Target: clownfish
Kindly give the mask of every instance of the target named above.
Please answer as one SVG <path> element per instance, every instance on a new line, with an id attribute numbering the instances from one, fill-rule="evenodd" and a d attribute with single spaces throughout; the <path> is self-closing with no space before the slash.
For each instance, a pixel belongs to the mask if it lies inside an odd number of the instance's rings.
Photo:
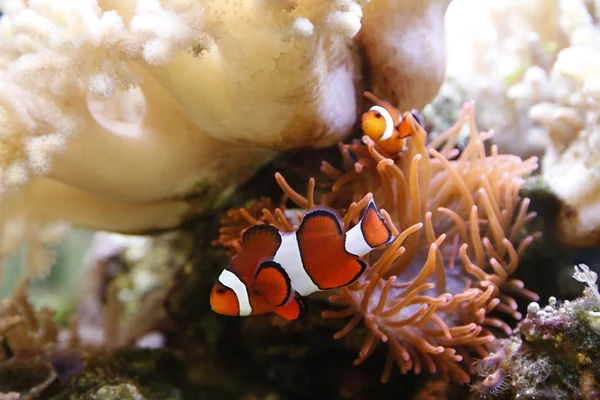
<path id="1" fill-rule="evenodd" d="M 381 100 L 369 92 L 364 92 L 364 96 L 375 104 L 369 110 L 362 114 L 362 129 L 365 134 L 380 145 L 386 151 L 391 154 L 396 154 L 404 149 L 406 145 L 406 138 L 412 135 L 414 132 L 410 123 L 407 118 L 409 113 L 421 127 L 424 127 L 424 117 L 415 109 L 401 114 L 399 110 L 386 100 Z"/>
<path id="2" fill-rule="evenodd" d="M 210 300 L 212 310 L 220 314 L 230 316 L 248 316 L 273 312 L 288 320 L 297 320 L 307 309 L 302 297 L 312 293 L 346 286 L 358 280 L 368 265 L 360 258 L 378 247 L 388 243 L 392 237 L 391 230 L 371 199 L 359 223 L 345 233 L 342 220 L 336 211 L 327 207 L 317 207 L 307 212 L 296 231 L 291 233 L 282 232 L 271 225 L 255 225 L 247 229 L 242 236 L 242 250 L 230 262 L 219 276 L 212 289 Z"/>

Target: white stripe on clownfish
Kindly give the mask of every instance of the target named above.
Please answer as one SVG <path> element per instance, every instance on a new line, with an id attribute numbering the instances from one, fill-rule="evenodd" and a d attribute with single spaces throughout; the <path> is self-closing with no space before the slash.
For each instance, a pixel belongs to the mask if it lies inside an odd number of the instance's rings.
<path id="1" fill-rule="evenodd" d="M 275 262 L 279 263 L 289 276 L 292 288 L 302 296 L 306 296 L 312 293 L 320 290 L 316 284 L 312 280 L 306 271 L 303 264 L 297 237 L 296 232 L 286 234 L 280 234 L 282 238 L 281 246 L 277 251 L 274 258 Z"/>
<path id="2" fill-rule="evenodd" d="M 288 275 L 290 279 L 292 288 L 302 296 L 307 296 L 315 292 L 322 291 L 313 281 L 308 274 L 303 264 L 296 233 L 281 234 L 282 242 L 273 260 L 281 265 Z M 361 257 L 367 254 L 373 249 L 367 242 L 362 231 L 362 218 L 359 223 L 346 232 L 346 237 L 344 247 L 347 252 L 358 257 Z"/>
<path id="3" fill-rule="evenodd" d="M 394 122 L 392 117 L 390 113 L 383 107 L 376 105 L 369 109 L 380 113 L 384 119 L 385 123 L 385 131 L 379 139 L 381 141 L 387 140 L 392 137 L 394 128 Z"/>
<path id="4" fill-rule="evenodd" d="M 249 316 L 252 312 L 252 308 L 250 303 L 248 291 L 246 285 L 241 281 L 239 277 L 232 272 L 224 268 L 218 279 L 221 284 L 230 289 L 234 292 L 238 301 L 239 309 L 239 316 Z"/>
<path id="5" fill-rule="evenodd" d="M 347 230 L 345 241 L 345 247 L 346 251 L 358 257 L 361 257 L 371 252 L 374 249 L 367 242 L 364 236 L 362 228 L 363 220 L 361 218 L 360 222 L 348 231 Z"/>
<path id="6" fill-rule="evenodd" d="M 306 212 L 296 232 L 285 234 L 272 225 L 256 225 L 246 230 L 242 236 L 242 250 L 222 272 L 211 293 L 211 308 L 217 313 L 234 316 L 258 315 L 273 312 L 289 320 L 297 320 L 306 308 L 301 297 L 319 291 L 343 287 L 355 282 L 367 268 L 367 264 L 359 258 L 371 250 L 389 242 L 393 235 L 371 199 L 359 223 L 348 231 L 344 232 L 342 219 L 336 210 L 326 207 L 317 207 Z M 247 285 L 243 282 L 252 282 Z"/>

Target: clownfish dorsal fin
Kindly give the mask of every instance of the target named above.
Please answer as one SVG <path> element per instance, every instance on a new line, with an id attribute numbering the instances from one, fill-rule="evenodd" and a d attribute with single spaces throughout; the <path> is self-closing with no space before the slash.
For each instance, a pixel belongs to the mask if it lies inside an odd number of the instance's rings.
<path id="1" fill-rule="evenodd" d="M 255 272 L 258 264 L 263 259 L 274 256 L 281 245 L 282 239 L 277 228 L 270 225 L 254 225 L 246 230 L 242 236 L 242 251 L 232 259 L 231 268 L 237 272 L 242 276 L 247 276 L 251 277 Z"/>
<path id="2" fill-rule="evenodd" d="M 294 321 L 299 319 L 306 313 L 307 309 L 307 305 L 297 292 L 293 300 L 287 304 L 282 307 L 277 308 L 273 311 L 278 315 L 289 321 Z"/>
<path id="3" fill-rule="evenodd" d="M 321 237 L 326 236 L 332 236 L 337 237 L 343 235 L 343 224 L 341 219 L 335 210 L 327 207 L 316 207 L 306 213 L 302 220 L 296 235 L 304 235 L 309 234 L 316 235 Z"/>
<path id="4" fill-rule="evenodd" d="M 261 262 L 255 274 L 254 291 L 264 299 L 266 303 L 273 307 L 281 307 L 288 304 L 292 296 L 291 280 L 287 273 L 279 263 L 271 260 L 267 260 Z"/>
<path id="5" fill-rule="evenodd" d="M 281 237 L 277 228 L 271 225 L 263 224 L 259 225 L 255 225 L 247 229 L 242 236 L 242 249 L 253 248 L 260 248 L 262 249 L 266 248 L 270 250 L 274 248 L 277 249 L 281 243 Z"/>
<path id="6" fill-rule="evenodd" d="M 403 119 L 401 114 L 397 107 L 396 108 L 393 104 L 386 100 L 382 100 L 370 92 L 367 91 L 363 93 L 366 98 L 377 106 L 382 107 L 389 115 L 392 119 L 394 126 L 402 122 Z"/>

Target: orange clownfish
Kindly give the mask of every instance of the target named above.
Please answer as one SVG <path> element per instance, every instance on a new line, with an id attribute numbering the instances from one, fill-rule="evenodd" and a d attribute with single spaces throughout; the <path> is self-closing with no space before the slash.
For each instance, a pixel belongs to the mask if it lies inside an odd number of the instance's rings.
<path id="1" fill-rule="evenodd" d="M 358 224 L 344 234 L 343 221 L 335 210 L 325 207 L 317 207 L 307 212 L 296 231 L 291 233 L 281 232 L 272 225 L 255 225 L 246 230 L 242 237 L 242 251 L 236 255 L 222 272 L 213 287 L 210 297 L 211 309 L 217 313 L 230 316 L 248 316 L 273 312 L 288 320 L 297 320 L 307 308 L 301 297 L 315 292 L 342 287 L 351 284 L 361 276 L 368 265 L 359 258 L 391 240 L 392 234 L 386 222 L 371 200 Z"/>
<path id="2" fill-rule="evenodd" d="M 362 129 L 364 133 L 377 143 L 390 154 L 396 154 L 404 149 L 406 144 L 406 138 L 412 135 L 414 132 L 410 123 L 406 117 L 410 114 L 421 127 L 424 127 L 424 117 L 415 109 L 401 114 L 399 110 L 386 100 L 381 100 L 368 91 L 364 93 L 366 98 L 376 104 L 362 115 Z"/>

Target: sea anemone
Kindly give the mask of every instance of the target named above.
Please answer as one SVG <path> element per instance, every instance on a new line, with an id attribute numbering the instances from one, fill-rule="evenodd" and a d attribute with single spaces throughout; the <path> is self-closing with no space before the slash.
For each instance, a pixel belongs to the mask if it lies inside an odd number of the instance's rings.
<path id="1" fill-rule="evenodd" d="M 465 103 L 458 121 L 434 140 L 427 142 L 426 132 L 413 120 L 417 132 L 409 142 L 407 151 L 395 160 L 368 137 L 348 145 L 340 145 L 346 171 L 341 171 L 324 162 L 321 170 L 332 178 L 331 192 L 322 199 L 324 204 L 343 209 L 353 200 L 369 192 L 373 192 L 376 203 L 388 210 L 397 227 L 405 234 L 418 224 L 425 226 L 416 234 L 406 235 L 397 253 L 392 253 L 393 245 L 355 285 L 343 289 L 342 295 L 333 297 L 332 301 L 349 303 L 350 307 L 343 312 L 326 316 L 346 316 L 358 311 L 347 327 L 335 336 L 340 338 L 363 318 L 372 331 L 357 362 L 361 362 L 371 351 L 371 347 L 380 340 L 388 341 L 392 337 L 419 350 L 415 352 L 391 342 L 392 354 L 403 372 L 413 369 L 417 373 L 423 366 L 430 372 L 450 372 L 458 381 L 469 381 L 469 376 L 439 359 L 451 357 L 456 362 L 465 359 L 468 370 L 473 371 L 469 353 L 486 354 L 483 344 L 493 339 L 490 327 L 499 328 L 507 334 L 513 333 L 510 326 L 501 319 L 488 316 L 493 311 L 500 311 L 518 320 L 522 317 L 512 296 L 518 294 L 532 301 L 539 298 L 536 294 L 523 288 L 523 282 L 508 277 L 515 272 L 519 259 L 538 233 L 521 237 L 522 227 L 536 215 L 528 212 L 529 199 L 520 199 L 519 192 L 522 176 L 537 169 L 537 158 L 522 159 L 512 155 L 499 155 L 496 145 L 491 146 L 491 155 L 486 154 L 485 142 L 493 137 L 494 131 L 478 133 L 475 124 L 474 102 Z M 468 141 L 462 151 L 456 148 L 462 128 L 467 120 L 470 126 Z M 397 286 L 416 288 L 413 283 L 418 281 L 424 285 L 411 294 L 416 300 L 410 300 L 406 288 L 403 295 L 393 292 Z M 427 311 L 419 301 L 430 302 L 434 299 L 425 295 L 439 295 L 437 311 Z M 401 313 L 405 325 L 389 324 L 399 318 Z M 444 351 L 456 347 L 463 357 Z M 384 374 L 384 381 L 389 377 L 389 365 Z M 450 296 L 446 302 L 440 302 L 443 295 Z"/>
<path id="2" fill-rule="evenodd" d="M 368 329 L 368 335 L 355 363 L 359 364 L 370 356 L 380 341 L 387 342 L 390 350 L 381 381 L 388 381 L 394 361 L 402 372 L 438 372 L 458 382 L 470 382 L 469 372 L 474 372 L 472 354 L 483 358 L 489 353 L 485 345 L 495 340 L 494 329 L 510 335 L 512 328 L 504 321 L 489 314 L 498 310 L 518 320 L 522 317 L 512 296 L 517 293 L 530 300 L 538 300 L 538 295 L 523 288 L 523 282 L 509 278 L 517 267 L 519 259 L 537 234 L 521 236 L 522 227 L 536 215 L 527 211 L 530 200 L 518 198 L 523 175 L 537 169 L 537 159 L 533 157 L 524 161 L 518 156 L 499 155 L 496 147 L 491 145 L 491 156 L 486 155 L 484 143 L 493 136 L 493 132 L 477 132 L 474 121 L 474 104 L 466 103 L 457 123 L 434 140 L 426 143 L 427 135 L 410 116 L 417 133 L 409 141 L 407 150 L 398 157 L 386 154 L 368 136 L 349 144 L 340 144 L 345 172 L 323 162 L 322 171 L 332 179 L 330 192 L 320 199 L 320 204 L 336 208 L 343 217 L 346 229 L 358 221 L 362 204 L 372 195 L 391 226 L 396 238 L 387 248 L 369 254 L 370 266 L 362 277 L 330 298 L 331 303 L 347 305 L 340 311 L 323 312 L 325 318 L 351 318 L 345 328 L 335 334 L 335 338 L 345 337 L 362 319 Z M 281 208 L 273 210 L 254 206 L 252 212 L 236 210 L 237 222 L 222 229 L 221 241 L 234 248 L 240 245 L 233 238 L 255 223 L 271 223 L 286 231 L 294 230 L 290 213 Z M 286 197 L 305 209 L 314 208 L 314 179 L 310 179 L 307 198 L 295 192 L 278 173 L 276 178 Z M 455 147 L 462 127 L 468 120 L 470 124 L 468 143 L 461 151 Z"/>

